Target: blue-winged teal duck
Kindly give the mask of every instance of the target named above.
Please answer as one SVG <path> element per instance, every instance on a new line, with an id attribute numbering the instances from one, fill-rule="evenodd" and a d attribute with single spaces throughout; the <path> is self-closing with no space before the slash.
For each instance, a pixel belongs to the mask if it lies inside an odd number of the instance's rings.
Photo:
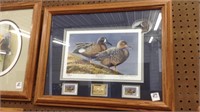
<path id="1" fill-rule="evenodd" d="M 76 43 L 76 49 L 72 52 L 75 53 L 80 54 L 90 59 L 91 59 L 95 58 L 98 53 L 103 51 L 107 49 L 106 43 L 107 44 L 108 44 L 112 46 L 112 44 L 108 42 L 106 38 L 105 37 L 101 37 L 96 41 L 98 42 L 92 43 Z"/>
<path id="2" fill-rule="evenodd" d="M 116 66 L 120 65 L 122 63 L 127 60 L 127 59 L 129 56 L 129 52 L 127 42 L 123 40 L 120 40 L 117 44 L 117 46 L 115 47 L 110 48 L 104 51 L 99 53 L 95 59 L 98 61 L 100 61 L 102 65 L 104 65 L 108 67 L 110 67 L 114 66 L 116 71 Z"/>

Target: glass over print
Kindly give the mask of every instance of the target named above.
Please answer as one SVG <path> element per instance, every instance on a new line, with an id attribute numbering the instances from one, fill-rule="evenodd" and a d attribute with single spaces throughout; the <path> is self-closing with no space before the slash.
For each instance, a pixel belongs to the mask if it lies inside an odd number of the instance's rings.
<path id="1" fill-rule="evenodd" d="M 61 74 L 61 80 L 86 80 L 84 81 L 91 80 L 95 81 L 130 82 L 143 82 L 143 42 L 143 36 L 141 36 L 141 29 L 120 29 L 110 28 L 108 29 L 103 29 L 95 30 L 93 29 L 85 31 L 83 29 L 75 30 L 71 31 L 65 30 L 65 44 L 70 46 L 64 46 L 63 57 L 62 63 L 63 62 Z"/>
<path id="2" fill-rule="evenodd" d="M 135 85 L 140 86 L 140 96 L 139 100 L 151 100 L 150 93 L 158 91 L 162 99 L 162 78 L 161 53 L 162 55 L 161 46 L 161 40 L 162 22 L 157 23 L 158 18 L 161 14 L 161 10 L 144 10 L 140 11 L 113 12 L 101 13 L 79 14 L 55 15 L 52 16 L 51 31 L 49 51 L 45 88 L 45 95 L 61 95 L 62 87 L 61 88 L 62 83 L 74 82 L 78 83 L 79 88 L 77 96 L 83 96 L 90 97 L 91 84 L 93 83 L 108 84 L 108 98 L 122 98 L 122 85 L 126 84 L 129 85 Z M 119 44 L 126 46 L 121 49 L 123 51 L 116 51 L 117 46 L 123 46 Z M 100 45 L 101 49 L 97 47 L 92 51 L 93 47 Z M 132 76 L 141 76 L 138 79 Z M 111 57 L 117 57 L 111 60 Z"/>
<path id="3" fill-rule="evenodd" d="M 1 11 L 0 14 L 0 65 L 0 91 L 23 91 L 23 86 L 25 77 L 26 67 L 28 55 L 28 51 L 30 38 L 30 34 L 32 23 L 32 19 L 33 9 L 22 9 L 24 10 L 19 10 Z M 19 83 L 23 84 L 19 87 L 17 87 L 18 82 Z"/>

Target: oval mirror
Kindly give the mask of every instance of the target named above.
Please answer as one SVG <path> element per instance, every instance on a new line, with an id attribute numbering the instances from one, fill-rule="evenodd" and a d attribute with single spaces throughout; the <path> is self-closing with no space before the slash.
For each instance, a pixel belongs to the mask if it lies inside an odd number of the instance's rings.
<path id="1" fill-rule="evenodd" d="M 22 40 L 20 30 L 18 26 L 13 22 L 9 20 L 4 20 L 0 21 L 0 76 L 6 75 L 15 65 L 20 55 L 22 44 Z"/>

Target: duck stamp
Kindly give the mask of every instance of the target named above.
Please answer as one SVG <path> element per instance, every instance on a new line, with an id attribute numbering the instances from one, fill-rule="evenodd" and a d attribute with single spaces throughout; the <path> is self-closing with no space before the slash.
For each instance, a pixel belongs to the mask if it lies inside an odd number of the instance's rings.
<path id="1" fill-rule="evenodd" d="M 140 98 L 140 86 L 132 85 L 122 85 L 122 97 L 125 98 Z"/>
<path id="2" fill-rule="evenodd" d="M 91 84 L 91 96 L 100 96 L 107 97 L 108 93 L 108 84 Z"/>
<path id="3" fill-rule="evenodd" d="M 65 95 L 77 95 L 78 93 L 78 84 L 76 83 L 63 83 L 62 86 L 62 93 L 60 94 Z"/>

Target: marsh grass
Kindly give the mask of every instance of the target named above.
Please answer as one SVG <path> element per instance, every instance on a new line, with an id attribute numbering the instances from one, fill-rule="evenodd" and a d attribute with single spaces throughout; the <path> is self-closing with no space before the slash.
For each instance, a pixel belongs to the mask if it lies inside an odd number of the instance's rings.
<path id="1" fill-rule="evenodd" d="M 80 56 L 70 53 L 68 56 L 67 71 L 67 73 L 74 74 L 99 74 L 114 75 L 122 75 L 122 74 L 109 68 L 105 67 L 104 66 L 93 63 L 91 63 L 87 60 L 81 58 Z"/>

